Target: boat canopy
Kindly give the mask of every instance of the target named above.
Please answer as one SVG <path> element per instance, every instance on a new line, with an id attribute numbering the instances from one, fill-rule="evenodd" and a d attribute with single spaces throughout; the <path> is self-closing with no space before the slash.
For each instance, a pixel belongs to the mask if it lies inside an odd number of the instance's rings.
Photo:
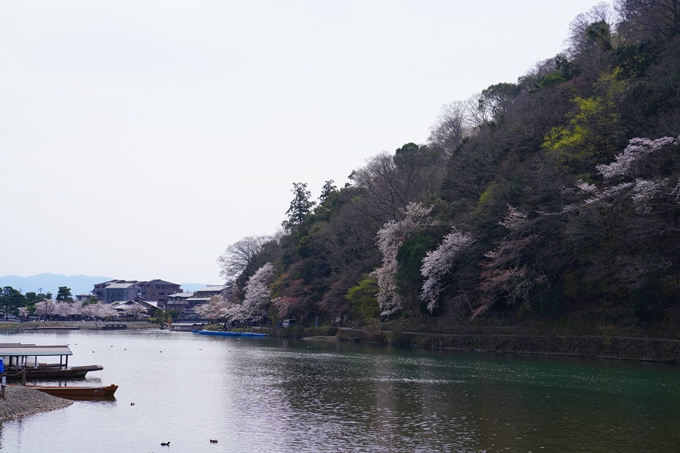
<path id="1" fill-rule="evenodd" d="M 13 343 L 0 343 L 0 357 L 45 356 L 69 356 L 73 354 L 68 345 L 42 345 Z"/>

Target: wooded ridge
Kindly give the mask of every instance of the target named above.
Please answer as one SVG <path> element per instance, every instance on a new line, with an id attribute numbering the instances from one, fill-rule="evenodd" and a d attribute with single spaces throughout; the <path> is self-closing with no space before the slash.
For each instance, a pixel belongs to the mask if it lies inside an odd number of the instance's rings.
<path id="1" fill-rule="evenodd" d="M 658 328 L 670 337 L 680 337 L 678 299 L 680 277 L 680 0 L 620 0 L 611 8 L 602 4 L 572 21 L 568 51 L 541 62 L 515 83 L 497 83 L 469 99 L 444 105 L 426 144 L 407 143 L 394 152 L 375 155 L 350 175 L 350 183 L 339 189 L 329 180 L 316 201 L 303 183 L 293 183 L 293 198 L 281 233 L 273 237 L 248 237 L 230 246 L 219 259 L 224 277 L 239 287 L 233 302 L 212 301 L 220 317 L 274 324 L 287 317 L 307 325 L 349 319 L 359 322 L 397 321 L 436 326 L 444 332 L 449 325 L 483 323 L 492 318 L 570 328 L 613 325 L 625 328 Z"/>

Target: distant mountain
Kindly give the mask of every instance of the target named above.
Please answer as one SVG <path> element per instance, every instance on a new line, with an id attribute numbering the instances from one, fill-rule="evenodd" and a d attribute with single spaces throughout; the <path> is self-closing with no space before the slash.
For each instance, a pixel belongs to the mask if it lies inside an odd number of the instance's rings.
<path id="1" fill-rule="evenodd" d="M 66 286 L 70 288 L 73 295 L 80 294 L 88 294 L 93 288 L 94 284 L 112 280 L 112 277 L 79 275 L 75 276 L 67 276 L 58 274 L 45 273 L 27 277 L 21 277 L 15 275 L 0 277 L 0 287 L 10 286 L 23 293 L 30 292 L 38 292 L 42 289 L 43 293 L 51 292 L 55 297 L 60 286 Z"/>
<path id="2" fill-rule="evenodd" d="M 27 277 L 23 277 L 14 275 L 0 277 L 0 287 L 10 286 L 23 293 L 30 292 L 38 292 L 42 290 L 43 293 L 51 292 L 55 297 L 60 286 L 66 286 L 70 288 L 73 295 L 82 294 L 88 294 L 92 291 L 94 284 L 108 281 L 115 279 L 111 277 L 79 275 L 75 276 L 69 276 L 58 274 L 46 273 Z M 183 291 L 188 292 L 193 292 L 208 285 L 207 284 L 193 283 L 187 284 L 183 283 L 181 286 Z"/>

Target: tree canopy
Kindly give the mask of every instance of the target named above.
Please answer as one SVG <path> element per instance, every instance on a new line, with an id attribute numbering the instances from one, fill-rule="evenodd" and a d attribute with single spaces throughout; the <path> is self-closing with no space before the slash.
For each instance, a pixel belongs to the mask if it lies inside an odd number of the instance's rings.
<path id="1" fill-rule="evenodd" d="M 316 206 L 306 183 L 293 183 L 293 197 L 284 222 L 287 231 L 248 257 L 250 267 L 239 266 L 241 287 L 267 263 L 273 265 L 264 284 L 271 295 L 259 300 L 283 314 L 303 320 L 318 316 L 330 320 L 344 313 L 366 318 L 409 316 L 445 320 L 494 316 L 547 318 L 585 307 L 628 309 L 632 320 L 653 319 L 667 306 L 679 301 L 680 261 L 680 101 L 680 2 L 675 0 L 617 0 L 613 8 L 601 3 L 572 21 L 567 51 L 539 63 L 514 83 L 494 83 L 468 99 L 447 102 L 438 114 L 426 144 L 407 143 L 393 152 L 378 153 L 352 172 L 350 183 L 339 189 L 328 180 Z"/>

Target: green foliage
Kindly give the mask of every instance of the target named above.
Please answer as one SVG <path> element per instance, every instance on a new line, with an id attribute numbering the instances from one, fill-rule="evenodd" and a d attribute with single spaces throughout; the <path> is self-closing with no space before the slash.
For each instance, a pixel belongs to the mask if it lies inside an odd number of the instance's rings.
<path id="1" fill-rule="evenodd" d="M 167 321 L 171 321 L 172 319 L 167 312 L 166 312 L 160 308 L 155 310 L 151 315 L 150 313 L 152 321 L 157 324 L 162 324 L 166 322 Z"/>
<path id="2" fill-rule="evenodd" d="M 373 318 L 378 318 L 380 312 L 378 302 L 376 296 L 379 291 L 377 280 L 373 277 L 367 276 L 355 286 L 349 289 L 345 297 L 350 303 L 354 311 L 363 317 L 368 319 Z"/>
<path id="3" fill-rule="evenodd" d="M 286 223 L 287 231 L 257 254 L 236 282 L 241 287 L 262 264 L 272 261 L 281 271 L 271 289 L 286 309 L 307 324 L 318 315 L 322 320 L 349 313 L 359 317 L 377 318 L 378 312 L 376 279 L 367 276 L 381 266 L 381 256 L 376 246 L 376 234 L 387 222 L 404 220 L 404 208 L 413 201 L 434 207 L 426 221 L 433 225 L 416 236 L 399 238 L 395 279 L 402 309 L 399 318 L 417 324 L 427 318 L 419 315 L 416 302 L 423 280 L 420 271 L 425 253 L 438 247 L 441 238 L 452 226 L 475 237 L 475 242 L 445 278 L 456 282 L 441 297 L 441 324 L 469 316 L 480 308 L 480 295 L 486 295 L 488 305 L 504 316 L 524 316 L 533 321 L 542 317 L 568 316 L 579 307 L 595 311 L 615 308 L 639 319 L 656 320 L 671 297 L 664 285 L 680 277 L 680 213 L 675 192 L 643 213 L 632 199 L 605 198 L 597 207 L 586 207 L 586 199 L 607 184 L 596 166 L 610 164 L 633 137 L 680 136 L 680 109 L 675 101 L 680 90 L 680 39 L 648 25 L 671 25 L 653 9 L 617 24 L 616 32 L 598 18 L 578 28 L 578 47 L 539 64 L 516 84 L 493 84 L 468 101 L 453 101 L 450 120 L 460 120 L 461 134 L 447 148 L 435 137 L 427 144 L 406 143 L 393 154 L 381 153 L 352 173 L 343 189 L 327 180 L 316 207 L 304 183 L 295 183 Z M 650 181 L 665 180 L 672 187 L 679 183 L 680 161 L 675 147 L 646 168 Z M 621 8 L 642 2 L 621 2 Z M 508 303 L 516 292 L 518 303 Z M 479 317 L 495 315 L 481 310 Z M 514 212 L 515 224 L 506 220 Z"/>
<path id="4" fill-rule="evenodd" d="M 328 197 L 333 193 L 337 191 L 337 186 L 333 185 L 334 181 L 332 179 L 325 182 L 323 187 L 322 188 L 321 193 L 319 197 L 319 204 L 323 204 Z"/>
<path id="5" fill-rule="evenodd" d="M 81 304 L 84 306 L 92 304 L 96 304 L 100 302 L 99 301 L 97 297 L 92 296 L 86 301 Z"/>
<path id="6" fill-rule="evenodd" d="M 427 252 L 433 250 L 438 244 L 438 238 L 428 235 L 418 235 L 405 241 L 399 248 L 397 254 L 397 260 L 399 266 L 395 277 L 399 291 L 404 296 L 410 296 L 414 301 L 417 297 L 418 292 L 425 280 L 420 271 L 422 264 Z"/>
<path id="7" fill-rule="evenodd" d="M 555 68 L 559 71 L 559 75 L 565 80 L 570 80 L 574 76 L 573 69 L 573 64 L 569 61 L 567 57 L 561 54 L 557 54 L 555 58 Z"/>
<path id="8" fill-rule="evenodd" d="M 539 89 L 541 89 L 555 86 L 566 82 L 568 80 L 560 74 L 550 74 L 543 78 L 539 85 Z"/>
<path id="9" fill-rule="evenodd" d="M 621 68 L 621 75 L 630 78 L 636 78 L 645 74 L 648 70 L 659 58 L 658 52 L 659 48 L 648 42 L 643 42 L 624 46 L 620 46 L 615 49 L 614 56 L 617 67 Z"/>
<path id="10" fill-rule="evenodd" d="M 35 292 L 28 292 L 25 294 L 26 300 L 27 307 L 28 306 L 34 306 L 35 304 L 36 303 L 47 299 L 50 297 L 44 294 L 39 294 Z"/>
<path id="11" fill-rule="evenodd" d="M 493 196 L 497 186 L 496 182 L 492 182 L 492 183 L 488 185 L 484 191 L 479 197 L 478 202 L 478 206 L 482 206 L 486 204 L 490 201 Z"/>
<path id="12" fill-rule="evenodd" d="M 16 313 L 16 310 L 20 307 L 26 306 L 27 300 L 26 298 L 20 291 L 16 290 L 10 286 L 3 287 L 1 298 L 2 296 L 2 302 L 3 310 L 5 315 L 12 313 Z"/>
<path id="13" fill-rule="evenodd" d="M 71 293 L 71 289 L 65 286 L 60 286 L 62 287 L 59 287 L 57 295 L 55 300 L 58 302 L 66 302 L 70 303 L 73 302 L 73 298 Z"/>
<path id="14" fill-rule="evenodd" d="M 599 21 L 589 25 L 586 30 L 587 38 L 593 42 L 596 42 L 601 52 L 608 51 L 612 49 L 610 27 L 608 23 L 604 21 Z"/>
<path id="15" fill-rule="evenodd" d="M 307 183 L 301 183 L 293 182 L 293 188 L 291 191 L 294 195 L 293 199 L 290 204 L 289 208 L 286 212 L 288 219 L 281 224 L 286 228 L 289 229 L 302 223 L 315 205 L 315 202 L 311 201 L 311 193 L 307 188 Z"/>
<path id="16" fill-rule="evenodd" d="M 623 97 L 627 85 L 625 81 L 618 78 L 622 71 L 617 67 L 613 71 L 602 74 L 595 87 L 600 94 L 588 97 L 578 96 L 573 99 L 576 108 L 567 125 L 554 126 L 545 136 L 542 146 L 556 154 L 559 162 L 563 167 L 573 171 L 582 172 L 588 170 L 593 171 L 598 158 L 611 158 L 619 149 L 618 132 L 620 128 L 620 114 L 616 107 Z"/>

